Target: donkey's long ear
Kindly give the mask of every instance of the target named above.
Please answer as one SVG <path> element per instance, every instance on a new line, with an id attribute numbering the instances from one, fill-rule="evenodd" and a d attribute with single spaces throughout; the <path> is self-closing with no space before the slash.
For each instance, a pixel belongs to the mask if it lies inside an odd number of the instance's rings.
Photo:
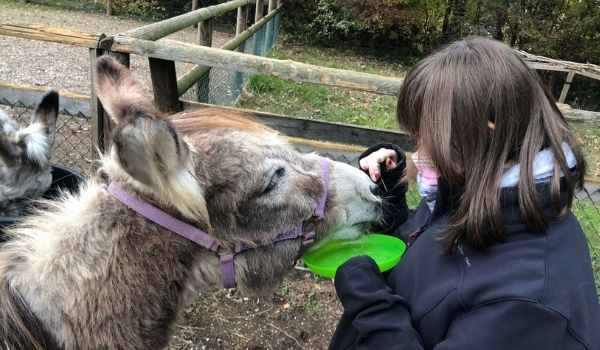
<path id="1" fill-rule="evenodd" d="M 130 176 L 154 191 L 158 191 L 165 198 L 185 216 L 196 221 L 204 222 L 210 228 L 210 222 L 201 185 L 186 166 L 190 156 L 189 151 L 171 123 L 161 119 L 146 117 L 140 117 L 116 130 L 113 138 L 116 151 L 122 167 Z"/>
<path id="2" fill-rule="evenodd" d="M 56 128 L 56 124 L 58 115 L 59 103 L 59 94 L 55 91 L 50 91 L 43 97 L 41 102 L 37 107 L 33 117 L 32 116 L 31 124 L 35 123 L 39 123 L 44 126 L 48 135 L 54 135 Z"/>
<path id="3" fill-rule="evenodd" d="M 136 106 L 140 109 L 153 109 L 151 101 L 145 97 L 142 88 L 132 76 L 129 70 L 113 58 L 104 54 L 97 60 L 96 71 L 97 76 L 96 83 L 96 89 L 98 96 L 101 101 L 103 106 L 117 125 L 123 122 L 127 116 L 135 115 Z"/>

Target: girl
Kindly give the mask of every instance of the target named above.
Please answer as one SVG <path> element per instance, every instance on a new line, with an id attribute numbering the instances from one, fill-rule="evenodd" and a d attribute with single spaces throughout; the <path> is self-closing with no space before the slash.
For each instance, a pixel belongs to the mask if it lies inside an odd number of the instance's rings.
<path id="1" fill-rule="evenodd" d="M 380 144 L 370 148 L 362 157 L 360 165 L 379 185 L 387 202 L 393 204 L 387 212 L 384 229 L 403 239 L 409 247 L 400 263 L 384 278 L 370 257 L 354 257 L 338 269 L 334 283 L 344 311 L 329 349 L 600 349 L 600 311 L 586 238 L 570 209 L 575 188 L 583 185 L 585 166 L 581 149 L 551 97 L 531 70 L 507 45 L 487 39 L 474 37 L 454 43 L 422 60 L 406 77 L 398 98 L 397 121 L 411 135 L 418 150 L 412 157 L 416 167 L 418 188 L 424 199 L 415 212 L 408 212 L 405 199 L 406 185 L 403 181 L 396 186 L 405 170 L 406 161 L 402 151 L 393 144 Z"/>

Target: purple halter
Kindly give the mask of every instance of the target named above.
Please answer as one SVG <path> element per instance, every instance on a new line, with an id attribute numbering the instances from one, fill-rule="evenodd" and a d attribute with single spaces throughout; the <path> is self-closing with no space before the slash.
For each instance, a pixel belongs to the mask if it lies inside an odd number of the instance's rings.
<path id="1" fill-rule="evenodd" d="M 158 208 L 140 199 L 133 194 L 124 189 L 117 182 L 111 182 L 108 187 L 108 192 L 115 198 L 128 207 L 149 220 L 205 248 L 218 254 L 220 258 L 221 276 L 225 288 L 236 288 L 235 278 L 234 259 L 235 255 L 248 250 L 270 245 L 277 242 L 302 238 L 302 245 L 301 252 L 311 246 L 314 242 L 315 231 L 312 226 L 304 233 L 302 222 L 291 230 L 277 235 L 274 239 L 266 243 L 247 244 L 242 242 L 235 243 L 232 251 L 224 248 L 213 238 L 203 231 L 172 216 Z M 329 164 L 325 158 L 320 157 L 319 162 L 323 180 L 324 188 L 317 205 L 314 216 L 319 221 L 323 220 L 330 179 Z"/>

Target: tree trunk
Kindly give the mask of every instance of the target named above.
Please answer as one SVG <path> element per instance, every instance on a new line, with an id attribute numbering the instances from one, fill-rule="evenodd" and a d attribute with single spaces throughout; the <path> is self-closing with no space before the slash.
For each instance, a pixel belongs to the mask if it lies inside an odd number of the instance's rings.
<path id="1" fill-rule="evenodd" d="M 450 18 L 454 4 L 454 0 L 447 0 L 446 2 L 446 6 L 444 14 L 442 29 L 442 33 L 441 36 L 442 42 L 446 42 L 448 41 L 448 37 L 449 25 Z"/>

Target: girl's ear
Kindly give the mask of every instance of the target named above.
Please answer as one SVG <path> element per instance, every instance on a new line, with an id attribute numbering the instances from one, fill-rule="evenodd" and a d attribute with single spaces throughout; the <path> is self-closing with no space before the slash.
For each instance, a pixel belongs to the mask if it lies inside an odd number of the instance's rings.
<path id="1" fill-rule="evenodd" d="M 30 124 L 38 123 L 44 126 L 48 135 L 54 135 L 56 128 L 56 124 L 58 116 L 59 102 L 59 94 L 55 91 L 51 91 L 45 95 L 40 103 L 37 107 L 33 117 Z"/>
<path id="2" fill-rule="evenodd" d="M 144 110 L 146 111 L 154 109 L 151 101 L 147 99 L 141 87 L 131 75 L 130 71 L 113 58 L 109 56 L 105 55 L 99 58 L 96 67 L 97 78 L 95 87 L 99 98 L 103 106 L 108 112 L 110 116 L 117 125 L 125 121 L 128 116 L 133 118 L 137 117 L 137 110 Z"/>
<path id="3" fill-rule="evenodd" d="M 487 126 L 490 130 L 494 131 L 496 127 L 495 123 L 494 123 L 490 121 L 487 122 Z"/>

